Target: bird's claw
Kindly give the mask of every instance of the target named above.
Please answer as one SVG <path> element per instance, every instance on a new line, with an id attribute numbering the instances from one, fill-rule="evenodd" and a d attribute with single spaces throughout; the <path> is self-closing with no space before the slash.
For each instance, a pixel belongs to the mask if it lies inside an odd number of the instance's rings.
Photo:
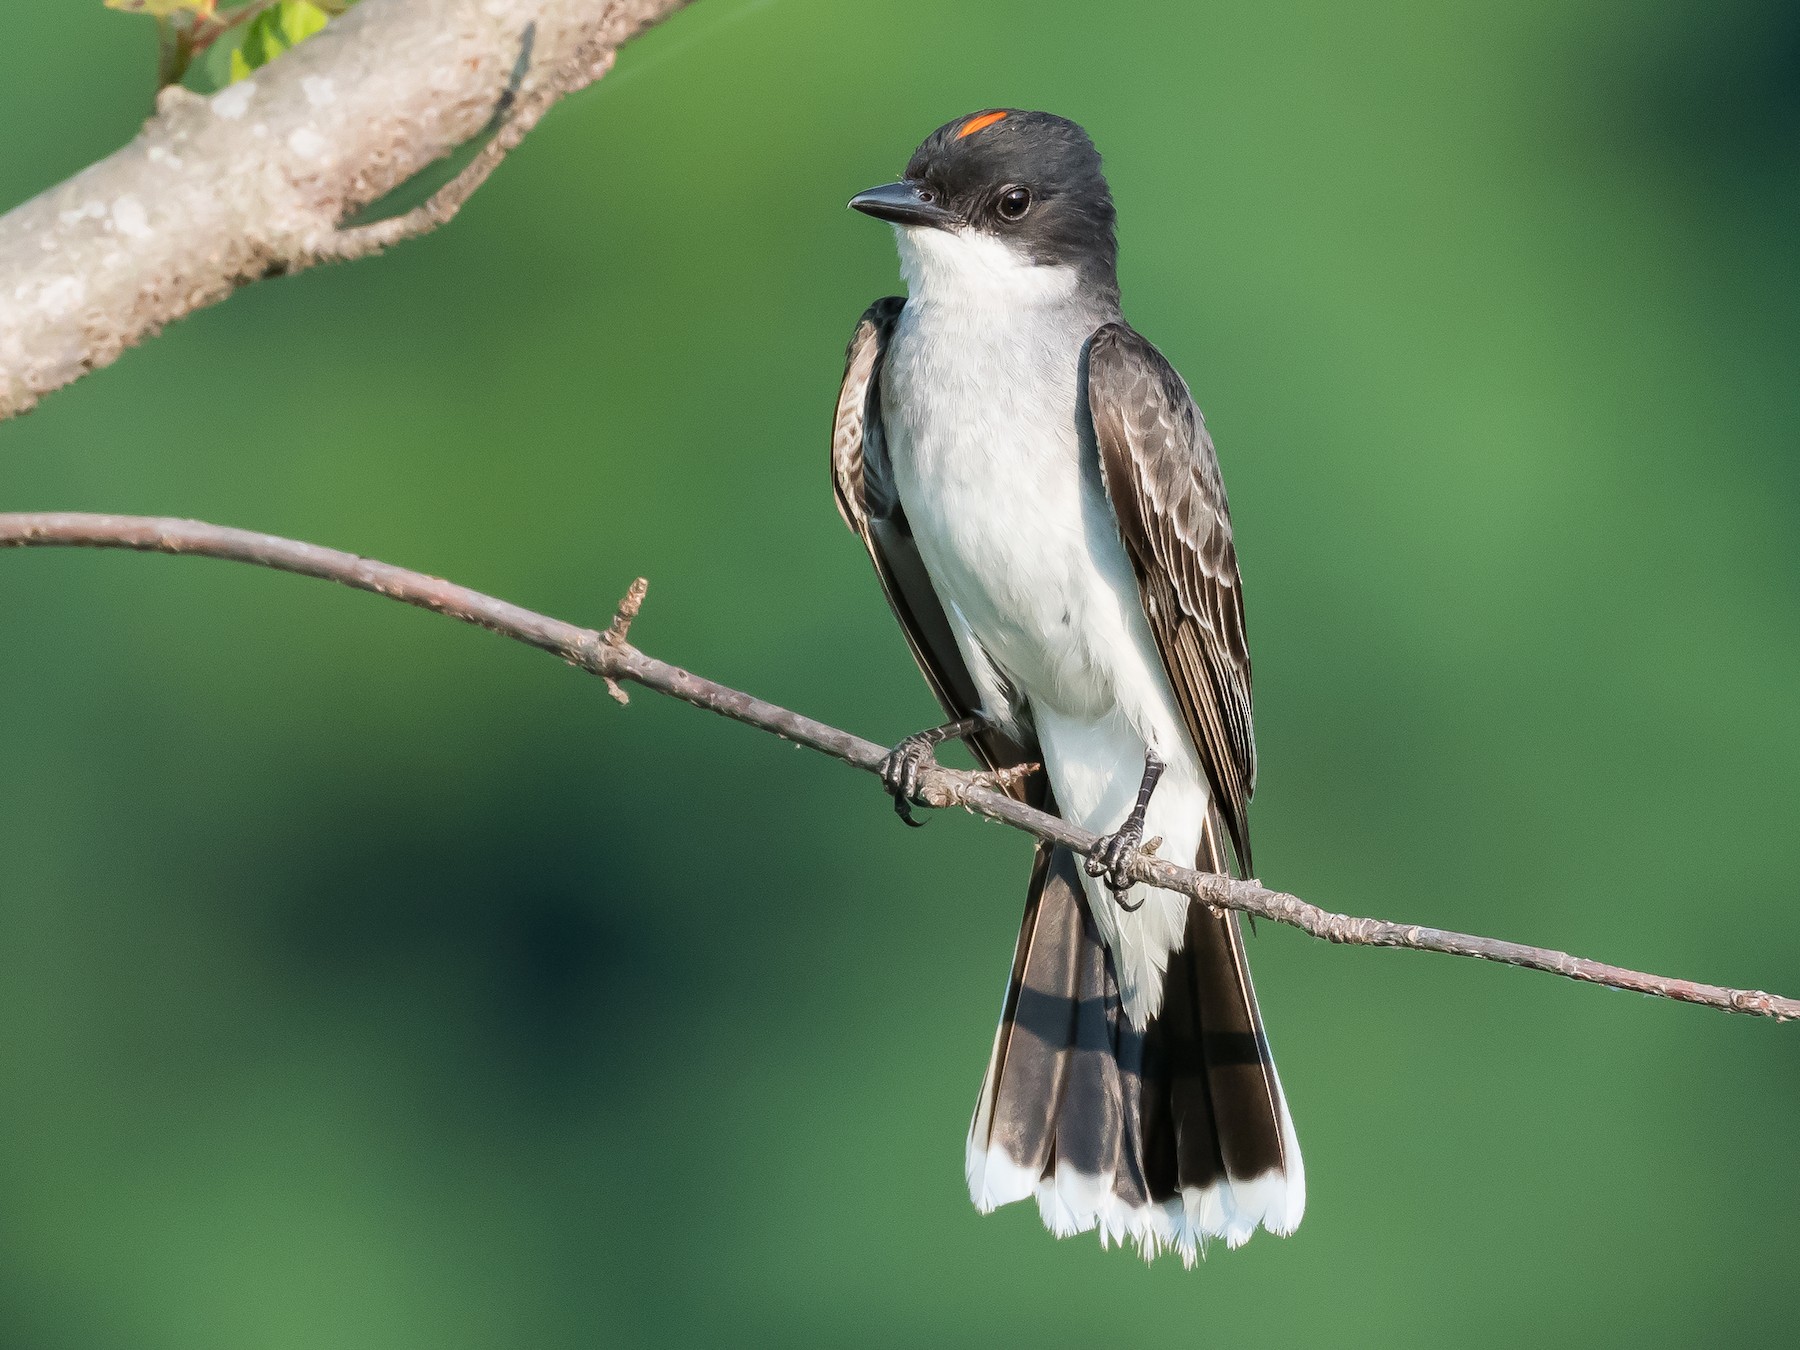
<path id="1" fill-rule="evenodd" d="M 1143 824 L 1134 820 L 1128 820 L 1117 832 L 1103 837 L 1085 863 L 1087 874 L 1103 879 L 1122 908 L 1133 911 L 1140 906 L 1126 904 L 1123 897 L 1133 884 L 1130 871 L 1142 851 L 1143 839 Z"/>
<path id="2" fill-rule="evenodd" d="M 882 762 L 879 773 L 883 786 L 893 798 L 896 812 L 907 825 L 920 828 L 926 822 L 914 818 L 911 809 L 914 804 L 924 804 L 919 796 L 921 780 L 927 769 L 936 767 L 934 751 L 935 741 L 931 732 L 919 732 L 900 741 Z"/>

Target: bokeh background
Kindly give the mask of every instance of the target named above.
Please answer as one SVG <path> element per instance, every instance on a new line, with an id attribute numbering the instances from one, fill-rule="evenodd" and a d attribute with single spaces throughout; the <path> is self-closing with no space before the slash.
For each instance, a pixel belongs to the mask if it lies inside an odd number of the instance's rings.
<path id="1" fill-rule="evenodd" d="M 825 481 L 825 435 L 843 344 L 862 305 L 898 286 L 888 232 L 842 208 L 940 122 L 982 105 L 1049 106 L 1089 126 L 1121 203 L 1127 310 L 1191 378 L 1222 448 L 1248 584 L 1264 773 L 1252 820 L 1268 881 L 1335 908 L 1536 941 L 1662 972 L 1800 993 L 1800 455 L 1800 20 L 1775 0 L 1341 4 L 704 0 L 628 50 L 607 81 L 560 107 L 448 230 L 377 260 L 249 288 L 0 429 L 0 507 L 185 514 L 302 537 L 430 570 L 570 619 L 601 623 L 634 574 L 653 580 L 637 636 L 650 651 L 886 742 L 935 714 Z M 0 556 L 0 1345 L 28 1350 L 515 1346 L 1163 1344 L 1373 1346 L 1785 1343 L 1793 1334 L 1800 1253 L 1800 1032 L 1449 958 L 1334 948 L 1265 924 L 1251 950 L 1309 1165 L 1310 1213 L 1296 1238 L 1213 1252 L 1196 1272 L 1045 1235 L 1029 1205 L 978 1218 L 962 1189 L 962 1143 L 1011 952 L 1029 844 L 959 815 L 904 831 L 872 779 L 646 693 L 620 710 L 594 681 L 495 637 L 330 586 L 207 561 L 41 552 Z M 0 204 L 18 202 L 116 147 L 144 115 L 153 58 L 148 23 L 68 0 L 8 12 L 0 93 Z"/>

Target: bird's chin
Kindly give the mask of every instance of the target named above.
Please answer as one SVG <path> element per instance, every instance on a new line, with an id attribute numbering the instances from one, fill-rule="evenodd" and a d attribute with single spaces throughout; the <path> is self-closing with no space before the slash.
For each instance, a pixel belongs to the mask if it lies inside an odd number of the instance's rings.
<path id="1" fill-rule="evenodd" d="M 949 303 L 977 298 L 1023 303 L 1061 298 L 1072 292 L 1078 280 L 1073 269 L 1039 264 L 1031 256 L 1008 242 L 969 227 L 949 228 L 895 223 L 894 228 L 902 272 L 912 297 Z"/>

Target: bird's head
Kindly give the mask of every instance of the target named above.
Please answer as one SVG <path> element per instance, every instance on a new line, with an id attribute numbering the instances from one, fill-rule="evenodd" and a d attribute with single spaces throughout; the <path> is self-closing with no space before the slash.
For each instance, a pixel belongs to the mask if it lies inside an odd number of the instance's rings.
<path id="1" fill-rule="evenodd" d="M 983 290 L 998 286 L 1010 292 L 1052 292 L 1082 283 L 1115 289 L 1116 247 L 1114 210 L 1098 152 L 1080 125 L 1046 112 L 994 109 L 962 117 L 935 130 L 915 151 L 900 181 L 857 194 L 848 205 L 895 226 L 904 270 L 915 296 L 943 289 Z"/>

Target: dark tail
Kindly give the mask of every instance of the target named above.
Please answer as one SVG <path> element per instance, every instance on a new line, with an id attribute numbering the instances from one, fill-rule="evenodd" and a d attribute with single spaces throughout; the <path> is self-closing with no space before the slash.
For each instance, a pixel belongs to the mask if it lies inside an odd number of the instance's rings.
<path id="1" fill-rule="evenodd" d="M 972 1198 L 981 1212 L 1035 1194 L 1045 1223 L 1058 1237 L 1097 1228 L 1103 1245 L 1133 1241 L 1147 1259 L 1171 1248 L 1191 1267 L 1209 1237 L 1239 1246 L 1260 1226 L 1283 1236 L 1295 1230 L 1304 1208 L 1304 1168 L 1254 998 L 1237 917 L 1190 906 L 1184 945 L 1171 956 L 1160 1014 L 1140 1033 L 1124 1015 L 1111 961 L 1087 908 L 1074 853 L 1040 845 L 1003 1013 L 967 1145 L 967 1172 Z M 1217 830 L 1211 830 L 1200 868 L 1225 870 Z"/>

